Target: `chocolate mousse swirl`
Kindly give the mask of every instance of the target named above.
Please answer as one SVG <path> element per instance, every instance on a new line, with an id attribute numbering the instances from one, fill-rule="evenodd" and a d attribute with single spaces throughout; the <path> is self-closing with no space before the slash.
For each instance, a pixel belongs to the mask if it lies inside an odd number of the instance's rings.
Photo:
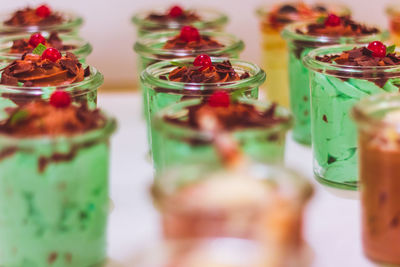
<path id="1" fill-rule="evenodd" d="M 181 39 L 179 35 L 169 40 L 164 44 L 163 49 L 172 50 L 174 49 L 179 50 L 207 50 L 219 48 L 223 47 L 225 46 L 221 44 L 215 40 L 208 36 L 202 35 L 201 34 L 199 40 L 187 42 L 187 41 Z"/>
<path id="2" fill-rule="evenodd" d="M 213 63 L 213 65 L 209 67 L 201 67 L 192 65 L 179 67 L 171 71 L 168 76 L 168 80 L 176 82 L 193 83 L 220 83 L 236 81 L 250 77 L 249 73 L 246 72 L 241 75 L 239 75 L 231 65 L 230 61 L 226 60 L 219 63 Z M 165 77 L 159 77 L 162 78 L 167 78 Z"/>
<path id="3" fill-rule="evenodd" d="M 71 105 L 64 108 L 57 108 L 47 102 L 41 101 L 35 101 L 37 102 L 32 102 L 22 107 L 16 108 L 8 119 L 4 124 L 0 124 L 0 133 L 11 135 L 18 137 L 47 136 L 57 136 L 61 135 L 68 136 L 89 131 L 103 127 L 106 121 L 105 117 L 101 114 L 99 110 L 89 110 L 86 105 L 78 106 Z"/>
<path id="4" fill-rule="evenodd" d="M 0 84 L 15 86 L 22 85 L 26 87 L 41 87 L 66 85 L 82 81 L 85 77 L 90 75 L 89 68 L 83 69 L 82 65 L 74 54 L 67 52 L 65 56 L 55 62 L 53 62 L 47 59 L 41 59 L 41 56 L 33 54 L 25 54 L 21 60 L 16 60 L 2 70 Z"/>
<path id="5" fill-rule="evenodd" d="M 4 22 L 4 25 L 11 26 L 46 26 L 60 24 L 65 21 L 64 20 L 62 16 L 56 13 L 52 12 L 49 16 L 45 17 L 38 16 L 36 13 L 36 9 L 30 8 L 32 7 L 26 7 L 25 9 L 19 10 L 14 13 L 11 17 L 11 18 Z"/>
<path id="6" fill-rule="evenodd" d="M 297 29 L 296 28 L 296 32 L 300 34 L 304 34 L 320 36 L 358 36 L 365 35 L 376 34 L 380 32 L 378 28 L 374 27 L 369 27 L 363 24 L 358 23 L 353 20 L 348 16 L 341 16 L 340 19 L 340 24 L 336 26 L 326 26 L 325 23 L 320 23 L 316 22 L 314 23 L 308 24 L 305 30 Z"/>
<path id="7" fill-rule="evenodd" d="M 63 44 L 62 40 L 56 32 L 52 32 L 48 38 L 46 39 L 45 46 L 48 47 L 56 48 L 57 50 L 62 51 L 71 50 L 76 48 L 76 46 Z M 31 53 L 34 49 L 36 47 L 32 47 L 29 43 L 29 39 L 19 39 L 13 41 L 13 45 L 10 49 L 10 53 L 15 54 Z"/>

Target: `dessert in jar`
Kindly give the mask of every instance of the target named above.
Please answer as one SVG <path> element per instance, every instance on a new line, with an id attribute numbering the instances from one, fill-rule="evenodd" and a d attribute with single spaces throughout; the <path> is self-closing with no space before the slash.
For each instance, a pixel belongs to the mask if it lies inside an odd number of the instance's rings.
<path id="1" fill-rule="evenodd" d="M 319 181 L 330 186 L 356 190 L 358 186 L 358 157 L 357 134 L 356 127 L 349 115 L 352 106 L 364 97 L 385 92 L 399 92 L 400 66 L 400 55 L 395 50 L 395 46 L 386 46 L 377 40 L 367 45 L 343 45 L 320 48 L 311 52 L 304 58 L 303 62 L 310 71 L 312 140 L 314 164 L 314 174 Z"/>
<path id="2" fill-rule="evenodd" d="M 106 257 L 106 231 L 109 201 L 108 193 L 109 140 L 116 127 L 116 121 L 98 110 L 89 110 L 86 105 L 73 104 L 70 96 L 65 91 L 57 91 L 52 94 L 49 102 L 39 100 L 11 110 L 8 118 L 0 124 L 0 255 L 0 266 L 56 266 L 60 267 L 75 266 L 92 266 L 102 263 Z"/>
<path id="3" fill-rule="evenodd" d="M 282 35 L 287 40 L 289 55 L 289 83 L 290 105 L 291 110 L 294 116 L 293 138 L 298 142 L 307 145 L 311 145 L 311 130 L 309 76 L 309 72 L 302 62 L 303 57 L 316 48 L 329 45 L 351 43 L 368 43 L 375 40 L 382 40 L 388 37 L 388 34 L 375 27 L 371 27 L 355 21 L 347 16 L 340 17 L 334 14 L 330 14 L 314 20 L 290 25 L 283 30 Z"/>

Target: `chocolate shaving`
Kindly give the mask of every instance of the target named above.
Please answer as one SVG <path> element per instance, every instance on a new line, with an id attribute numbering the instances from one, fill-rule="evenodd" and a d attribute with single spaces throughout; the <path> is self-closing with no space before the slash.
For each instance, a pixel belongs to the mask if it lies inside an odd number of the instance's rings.
<path id="1" fill-rule="evenodd" d="M 174 17 L 170 16 L 169 15 L 168 13 L 164 14 L 154 13 L 150 13 L 146 18 L 149 20 L 161 23 L 166 23 L 171 21 L 175 21 L 181 23 L 181 24 L 190 23 L 201 20 L 200 16 L 198 15 L 194 12 L 186 10 L 184 10 L 181 16 Z"/>
<path id="2" fill-rule="evenodd" d="M 24 8 L 24 9 L 16 11 L 9 19 L 4 22 L 5 25 L 12 26 L 47 26 L 51 25 L 60 24 L 65 21 L 63 17 L 57 13 L 52 12 L 49 16 L 45 17 L 41 17 L 37 15 L 36 14 L 36 10 L 32 8 L 28 7 Z"/>
<path id="3" fill-rule="evenodd" d="M 217 49 L 225 46 L 221 44 L 215 40 L 214 41 L 211 37 L 202 35 L 198 41 L 194 41 L 188 42 L 184 40 L 181 39 L 179 35 L 178 35 L 169 40 L 164 44 L 163 49 L 170 50 L 207 50 Z"/>

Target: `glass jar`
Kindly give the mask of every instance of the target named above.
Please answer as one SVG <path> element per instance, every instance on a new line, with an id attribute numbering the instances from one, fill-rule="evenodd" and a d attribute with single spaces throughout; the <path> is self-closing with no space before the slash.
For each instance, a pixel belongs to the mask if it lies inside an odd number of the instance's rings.
<path id="1" fill-rule="evenodd" d="M 62 90 L 68 92 L 71 97 L 73 103 L 82 103 L 87 104 L 89 108 L 96 108 L 97 104 L 97 90 L 102 84 L 104 79 L 102 74 L 98 70 L 93 67 L 90 67 L 91 74 L 82 81 L 66 85 L 42 87 L 35 87 L 13 86 L 0 84 L 0 121 L 7 117 L 7 108 L 10 108 L 26 104 L 38 99 L 48 100 L 53 91 Z M 88 66 L 84 65 L 81 67 L 85 68 Z"/>
<path id="2" fill-rule="evenodd" d="M 400 264 L 400 232 L 399 221 L 400 199 L 399 195 L 400 187 L 400 122 L 399 118 L 400 112 L 400 95 L 396 93 L 394 94 L 382 94 L 366 98 L 356 104 L 353 109 L 352 114 L 358 126 L 359 152 L 359 161 L 362 216 L 362 235 L 364 251 L 367 256 L 372 260 L 384 264 Z"/>
<path id="3" fill-rule="evenodd" d="M 152 150 L 155 159 L 154 166 L 157 171 L 175 166 L 184 165 L 191 162 L 206 162 L 213 163 L 222 161 L 214 145 L 214 137 L 212 133 L 193 128 L 187 125 L 173 123 L 167 118 L 173 118 L 181 122 L 188 121 L 188 108 L 202 104 L 202 99 L 194 99 L 181 102 L 168 107 L 155 115 L 154 122 L 154 130 L 158 133 L 153 135 Z M 284 157 L 286 134 L 291 125 L 291 116 L 286 108 L 278 107 L 275 111 L 275 116 L 284 120 L 270 127 L 254 127 L 244 126 L 240 129 L 224 132 L 230 134 L 239 146 L 241 152 L 258 162 L 282 164 Z M 251 99 L 240 99 L 238 103 L 250 105 L 260 112 L 264 112 L 270 109 L 271 103 L 264 102 Z"/>
<path id="4" fill-rule="evenodd" d="M 228 21 L 228 17 L 223 13 L 219 12 L 214 9 L 194 8 L 194 12 L 200 17 L 200 21 L 195 21 L 191 23 L 184 22 L 170 21 L 163 22 L 153 21 L 147 18 L 151 13 L 156 12 L 161 14 L 166 12 L 169 9 L 165 7 L 151 10 L 143 10 L 137 13 L 133 16 L 131 20 L 133 24 L 137 27 L 137 35 L 140 37 L 146 34 L 156 32 L 170 30 L 168 31 L 178 30 L 184 26 L 191 25 L 201 30 L 219 31 L 223 31 L 224 28 Z"/>
<path id="5" fill-rule="evenodd" d="M 70 45 L 74 46 L 74 48 L 70 50 L 62 50 L 61 52 L 63 53 L 68 51 L 76 55 L 78 59 L 79 59 L 81 63 L 85 63 L 86 59 L 92 51 L 92 46 L 86 41 L 79 37 L 75 35 L 63 34 L 59 34 L 59 38 L 62 40 L 63 44 Z M 17 53 L 10 53 L 10 50 L 15 40 L 28 39 L 28 41 L 31 35 L 32 34 L 28 34 L 17 34 L 5 37 L 0 39 L 0 64 L 7 64 L 13 61 L 21 58 L 23 54 Z M 47 39 L 49 38 L 50 34 L 49 32 L 41 32 L 41 35 Z"/>
<path id="6" fill-rule="evenodd" d="M 49 32 L 62 32 L 72 34 L 77 34 L 79 30 L 83 23 L 83 18 L 76 14 L 71 12 L 59 12 L 65 21 L 59 24 L 51 25 L 45 25 L 23 26 L 13 26 L 5 25 L 4 22 L 12 16 L 13 12 L 4 12 L 0 14 L 0 36 L 5 36 L 14 34 L 27 33 L 33 33 L 46 31 Z"/>
<path id="7" fill-rule="evenodd" d="M 305 244 L 302 234 L 303 211 L 312 193 L 311 185 L 296 173 L 283 168 L 253 163 L 235 168 L 222 168 L 219 164 L 186 164 L 178 168 L 172 168 L 157 176 L 152 188 L 153 200 L 160 211 L 164 237 L 168 240 L 189 240 L 195 238 L 235 237 L 258 241 L 270 248 L 270 252 L 283 258 L 301 251 Z"/>
<path id="8" fill-rule="evenodd" d="M 109 139 L 116 127 L 115 120 L 107 117 L 107 121 L 103 128 L 72 136 L 42 137 L 15 137 L 8 135 L 0 134 L 0 252 L 0 266 L 91 266 L 103 262 L 106 257 L 106 229 L 109 203 L 108 192 Z"/>
<path id="9" fill-rule="evenodd" d="M 373 34 L 358 36 L 320 36 L 301 34 L 296 31 L 299 30 L 305 31 L 307 27 L 310 23 L 315 23 L 315 21 L 292 24 L 288 26 L 283 30 L 282 35 L 288 44 L 289 61 L 289 83 L 290 105 L 294 118 L 293 138 L 298 142 L 307 145 L 311 145 L 311 128 L 310 95 L 310 87 L 309 72 L 302 62 L 303 57 L 307 55 L 311 51 L 316 48 L 336 44 L 367 43 L 378 40 L 384 40 L 388 38 L 388 32 L 382 32 L 378 34 Z"/>
<path id="10" fill-rule="evenodd" d="M 288 60 L 288 51 L 286 42 L 283 37 L 282 39 L 281 32 L 284 26 L 294 22 L 308 20 L 323 15 L 322 13 L 310 13 L 294 20 L 290 13 L 280 14 L 281 23 L 277 23 L 271 20 L 271 11 L 278 5 L 276 4 L 259 7 L 256 11 L 258 17 L 261 31 L 261 41 L 262 59 L 261 67 L 265 70 L 269 77 L 264 89 L 268 99 L 281 105 L 289 108 Z M 347 7 L 339 5 L 325 5 L 330 12 L 343 15 L 349 15 L 350 11 Z M 299 4 L 298 2 L 286 3 L 295 6 Z"/>
<path id="11" fill-rule="evenodd" d="M 397 45 L 398 47 L 400 44 L 400 6 L 397 4 L 392 4 L 386 8 L 386 13 L 388 17 L 389 21 L 389 27 L 391 34 L 391 41 Z"/>
<path id="12" fill-rule="evenodd" d="M 317 56 L 337 54 L 350 50 L 357 46 L 353 44 L 333 46 L 316 49 L 305 56 L 303 62 L 310 71 L 312 140 L 314 164 L 314 174 L 319 181 L 330 186 L 354 190 L 358 188 L 357 147 L 357 134 L 356 127 L 349 115 L 352 106 L 361 99 L 370 95 L 386 92 L 399 92 L 400 66 L 349 66 L 323 62 L 316 60 Z"/>
<path id="13" fill-rule="evenodd" d="M 155 114 L 162 109 L 172 104 L 191 98 L 202 98 L 210 96 L 216 91 L 224 90 L 230 94 L 236 93 L 239 96 L 243 96 L 251 98 L 258 98 L 258 87 L 264 82 L 266 77 L 265 72 L 256 65 L 251 63 L 239 60 L 230 60 L 232 66 L 239 75 L 249 72 L 249 77 L 238 81 L 218 83 L 191 83 L 175 82 L 162 79 L 160 76 L 168 76 L 171 71 L 177 67 L 176 64 L 192 64 L 195 58 L 189 58 L 172 61 L 165 61 L 153 64 L 147 68 L 142 72 L 141 79 L 143 90 L 146 94 L 144 106 L 147 108 L 145 114 L 147 125 L 148 140 L 151 147 L 153 129 L 152 128 L 152 119 Z M 223 62 L 227 58 L 212 58 L 212 62 Z"/>

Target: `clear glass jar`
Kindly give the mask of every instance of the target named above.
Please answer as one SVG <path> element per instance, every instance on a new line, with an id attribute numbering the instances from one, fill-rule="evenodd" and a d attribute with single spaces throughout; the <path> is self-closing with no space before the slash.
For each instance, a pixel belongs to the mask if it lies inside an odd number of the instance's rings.
<path id="1" fill-rule="evenodd" d="M 391 34 L 391 41 L 394 43 L 398 46 L 400 45 L 400 6 L 397 4 L 391 4 L 393 5 L 389 5 L 386 9 L 386 13 L 388 17 L 389 21 L 389 27 Z"/>
<path id="2" fill-rule="evenodd" d="M 168 81 L 160 78 L 160 76 L 167 76 L 171 71 L 177 67 L 175 64 L 192 63 L 195 58 L 188 58 L 186 59 L 174 60 L 174 62 L 166 61 L 155 63 L 142 72 L 141 79 L 143 90 L 145 94 L 145 101 L 144 105 L 146 108 L 145 115 L 147 126 L 148 139 L 150 147 L 152 143 L 152 119 L 155 114 L 162 109 L 170 105 L 189 98 L 202 98 L 210 96 L 216 91 L 224 90 L 230 94 L 235 93 L 245 97 L 254 98 L 258 98 L 258 87 L 264 82 L 266 77 L 265 72 L 256 65 L 251 63 L 239 60 L 230 60 L 232 66 L 239 75 L 248 72 L 250 76 L 249 77 L 238 81 L 218 83 L 188 83 Z M 227 58 L 212 58 L 212 62 L 222 62 Z"/>
<path id="3" fill-rule="evenodd" d="M 38 99 L 48 100 L 53 91 L 62 90 L 69 93 L 73 102 L 76 103 L 83 103 L 87 104 L 89 108 L 96 108 L 97 104 L 97 90 L 102 84 L 104 79 L 102 74 L 98 70 L 93 67 L 90 67 L 91 74 L 82 81 L 66 85 L 42 87 L 35 87 L 13 86 L 0 84 L 0 121 L 7 116 L 7 108 L 23 105 Z M 84 65 L 81 67 L 85 68 L 88 66 Z"/>
<path id="4" fill-rule="evenodd" d="M 174 241 L 164 242 L 151 247 L 141 252 L 133 263 L 133 267 L 147 267 L 151 266 L 164 267 L 170 266 L 179 267 L 207 267 L 211 266 L 238 267 L 308 267 L 313 254 L 309 249 L 304 251 L 299 255 L 293 255 L 284 259 L 281 258 L 270 249 L 259 242 L 244 239 L 234 238 L 210 238 L 208 239 L 200 239 L 181 241 Z"/>
<path id="5" fill-rule="evenodd" d="M 357 135 L 356 127 L 349 115 L 352 106 L 361 99 L 370 95 L 386 92 L 399 92 L 400 66 L 349 66 L 323 62 L 316 60 L 317 56 L 336 54 L 358 47 L 353 44 L 325 47 L 314 50 L 304 57 L 303 62 L 310 71 L 311 103 L 311 112 L 312 140 L 314 164 L 314 174 L 319 181 L 330 186 L 355 190 L 358 186 L 358 175 L 357 160 L 358 156 Z"/>
<path id="6" fill-rule="evenodd" d="M 116 123 L 114 119 L 107 117 L 107 122 L 103 128 L 72 136 L 19 138 L 8 135 L 0 134 L 0 251 L 0 266 L 91 266 L 103 262 L 106 257 L 106 229 L 109 203 L 108 192 L 109 139 L 116 127 Z"/>
<path id="7" fill-rule="evenodd" d="M 252 163 L 236 169 L 226 169 L 217 164 L 207 164 L 186 164 L 178 168 L 172 168 L 157 176 L 152 189 L 154 202 L 160 211 L 164 237 L 168 240 L 189 240 L 195 238 L 235 237 L 258 241 L 268 247 L 273 254 L 284 258 L 297 253 L 303 249 L 305 245 L 302 234 L 303 211 L 312 193 L 311 185 L 296 173 L 284 168 Z"/>
<path id="8" fill-rule="evenodd" d="M 0 36 L 4 36 L 9 35 L 23 33 L 33 33 L 46 31 L 49 32 L 63 32 L 73 34 L 77 34 L 79 30 L 83 23 L 83 18 L 76 14 L 72 12 L 59 12 L 65 21 L 60 24 L 50 25 L 25 26 L 13 26 L 5 25 L 4 22 L 11 17 L 14 12 L 15 11 L 7 12 L 0 13 Z"/>
<path id="9" fill-rule="evenodd" d="M 175 166 L 184 165 L 191 162 L 207 162 L 211 163 L 220 162 L 221 160 L 213 143 L 213 137 L 212 133 L 170 122 L 166 117 L 170 118 L 174 118 L 180 121 L 188 121 L 188 108 L 199 105 L 203 101 L 200 99 L 194 99 L 181 102 L 168 107 L 155 115 L 154 122 L 154 130 L 158 133 L 153 136 L 152 145 L 152 152 L 154 156 L 154 166 L 157 171 Z M 286 134 L 292 124 L 291 116 L 286 108 L 278 107 L 275 112 L 275 116 L 286 120 L 269 127 L 247 127 L 223 133 L 229 133 L 239 145 L 240 150 L 247 156 L 258 162 L 282 164 L 284 157 Z M 251 99 L 239 99 L 239 103 L 251 105 L 261 112 L 268 110 L 271 106 L 271 103 L 259 101 Z"/>
<path id="10" fill-rule="evenodd" d="M 201 30 L 220 31 L 224 30 L 224 28 L 228 21 L 228 17 L 223 13 L 219 12 L 214 9 L 194 8 L 194 12 L 200 17 L 200 21 L 195 21 L 191 23 L 182 23 L 174 21 L 160 22 L 149 20 L 148 17 L 151 13 L 156 12 L 162 14 L 167 12 L 168 8 L 164 7 L 165 8 L 161 8 L 149 10 L 143 10 L 137 13 L 133 16 L 131 20 L 133 24 L 137 27 L 137 35 L 140 37 L 145 34 L 169 30 L 178 30 L 184 26 L 191 25 Z"/>
<path id="11" fill-rule="evenodd" d="M 292 24 L 286 27 L 282 33 L 283 38 L 287 41 L 288 45 L 289 61 L 288 65 L 289 69 L 289 84 L 290 106 L 294 116 L 293 138 L 298 142 L 307 145 L 311 145 L 311 133 L 310 90 L 309 70 L 302 64 L 302 58 L 315 48 L 331 45 L 340 44 L 363 43 L 367 43 L 378 40 L 386 40 L 389 36 L 388 32 L 382 32 L 378 34 L 374 34 L 358 36 L 340 36 L 336 37 L 308 35 L 297 33 L 297 29 L 304 31 L 310 23 L 315 23 L 315 21 Z"/>
<path id="12" fill-rule="evenodd" d="M 216 57 L 238 58 L 240 53 L 244 50 L 244 43 L 235 36 L 227 33 L 217 32 L 201 32 L 200 34 L 212 38 L 224 46 L 219 48 L 211 49 L 188 50 L 176 49 L 163 49 L 163 47 L 168 40 L 178 35 L 180 31 L 170 31 L 168 32 L 164 32 L 149 34 L 141 38 L 135 43 L 134 48 L 135 51 L 138 55 L 138 73 L 142 73 L 149 65 L 166 60 L 173 60 L 182 58 L 195 57 L 201 54 L 205 54 Z M 147 109 L 148 109 L 146 105 L 148 101 L 146 98 L 147 94 L 143 85 L 141 85 L 141 89 L 143 98 L 143 112 L 146 118 Z"/>
<path id="13" fill-rule="evenodd" d="M 63 34 L 59 34 L 59 37 L 62 41 L 64 45 L 71 45 L 75 47 L 70 50 L 60 52 L 70 52 L 76 55 L 80 61 L 80 62 L 85 63 L 87 57 L 93 50 L 91 44 L 79 37 L 75 35 Z M 10 53 L 10 50 L 15 40 L 26 39 L 30 38 L 31 34 L 24 33 L 26 34 L 16 34 L 2 38 L 0 38 L 0 64 L 5 64 L 10 63 L 13 61 L 21 58 L 23 54 L 17 53 Z M 41 32 L 42 36 L 46 38 L 46 39 L 50 36 L 50 32 Z"/>
<path id="14" fill-rule="evenodd" d="M 400 122 L 399 118 L 400 112 L 400 95 L 397 93 L 393 94 L 382 94 L 366 98 L 355 105 L 352 112 L 353 117 L 358 126 L 360 182 L 362 211 L 362 235 L 364 251 L 369 258 L 374 261 L 385 264 L 400 264 L 400 231 L 399 222 L 400 198 L 399 194 L 400 188 Z"/>
<path id="15" fill-rule="evenodd" d="M 286 42 L 280 33 L 285 25 L 295 22 L 291 16 L 291 14 L 287 14 L 288 18 L 285 18 L 285 14 L 280 14 L 280 17 L 288 22 L 285 24 L 280 24 L 272 23 L 270 18 L 271 12 L 278 4 L 267 5 L 257 8 L 256 13 L 259 20 L 261 35 L 261 41 L 262 59 L 261 67 L 265 70 L 269 77 L 263 89 L 266 93 L 268 99 L 281 105 L 289 108 L 288 60 L 288 51 Z M 336 5 L 325 5 L 330 12 L 343 15 L 350 15 L 350 11 L 346 6 Z M 297 21 L 302 21 L 314 18 L 320 16 L 320 13 L 312 13 L 307 16 L 303 16 Z M 289 2 L 286 4 L 298 5 L 298 2 Z"/>

